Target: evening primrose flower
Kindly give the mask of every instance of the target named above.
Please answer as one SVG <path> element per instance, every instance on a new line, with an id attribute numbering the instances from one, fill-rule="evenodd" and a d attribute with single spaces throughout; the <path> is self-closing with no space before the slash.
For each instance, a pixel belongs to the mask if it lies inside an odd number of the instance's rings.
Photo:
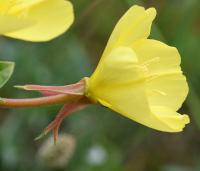
<path id="1" fill-rule="evenodd" d="M 156 11 L 153 7 L 146 10 L 142 7 L 138 6 L 132 6 L 120 20 L 116 26 L 108 42 L 107 46 L 95 71 L 90 78 L 86 78 L 86 96 L 94 101 L 98 102 L 107 107 L 119 113 L 128 118 L 147 126 L 161 131 L 172 132 L 177 132 L 181 131 L 189 121 L 189 117 L 186 115 L 182 115 L 176 112 L 180 108 L 188 93 L 188 87 L 185 76 L 182 73 L 180 66 L 181 58 L 176 48 L 167 45 L 161 42 L 151 39 L 147 39 L 150 33 L 151 25 L 156 15 Z"/>
<path id="2" fill-rule="evenodd" d="M 0 0 L 0 35 L 2 35 L 23 40 L 36 42 L 41 41 L 47 41 L 52 39 L 58 36 L 63 33 L 69 28 L 72 23 L 74 19 L 73 8 L 72 4 L 66 0 Z"/>
<path id="3" fill-rule="evenodd" d="M 186 79 L 181 70 L 180 65 L 181 59 L 177 49 L 156 40 L 148 39 L 150 32 L 152 23 L 156 15 L 156 11 L 153 7 L 146 10 L 142 7 L 138 6 L 133 6 L 124 15 L 117 24 L 109 40 L 104 52 L 96 69 L 92 75 L 84 78 L 76 84 L 61 86 L 47 86 L 33 85 L 17 86 L 26 90 L 32 90 L 41 92 L 46 97 L 31 99 L 8 99 L 2 98 L 0 101 L 0 106 L 15 107 L 22 107 L 47 105 L 59 103 L 66 103 L 60 111 L 53 122 L 48 125 L 43 132 L 42 136 L 53 130 L 55 142 L 58 136 L 58 130 L 63 119 L 69 114 L 73 112 L 84 108 L 90 104 L 99 103 L 130 119 L 146 126 L 160 131 L 169 132 L 181 132 L 189 120 L 188 114 L 181 115 L 176 111 L 180 108 L 188 93 L 188 87 Z"/>

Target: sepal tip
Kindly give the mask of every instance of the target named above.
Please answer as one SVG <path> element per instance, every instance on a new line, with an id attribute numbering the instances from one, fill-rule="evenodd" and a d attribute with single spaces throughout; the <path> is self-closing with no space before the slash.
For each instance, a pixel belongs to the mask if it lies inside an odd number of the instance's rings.
<path id="1" fill-rule="evenodd" d="M 26 90 L 25 86 L 19 85 L 15 85 L 14 88 L 21 89 L 22 90 Z"/>

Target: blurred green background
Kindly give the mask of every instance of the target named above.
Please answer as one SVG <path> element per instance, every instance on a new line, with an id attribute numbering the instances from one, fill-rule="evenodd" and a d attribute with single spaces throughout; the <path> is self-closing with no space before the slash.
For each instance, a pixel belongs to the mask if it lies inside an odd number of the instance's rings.
<path id="1" fill-rule="evenodd" d="M 72 143 L 75 147 L 75 152 L 70 144 L 61 144 L 69 150 L 64 151 L 63 148 L 55 151 L 55 155 L 49 157 L 48 162 L 40 154 L 42 143 L 47 149 L 43 150 L 49 151 L 48 146 L 43 144 L 51 134 L 38 141 L 33 140 L 53 118 L 61 106 L 57 106 L 26 109 L 0 109 L 0 170 L 5 171 L 45 171 L 49 170 L 72 171 L 200 171 L 200 0 L 101 0 L 73 0 L 76 16 L 76 21 L 69 31 L 60 37 L 52 41 L 45 43 L 32 43 L 1 37 L 0 40 L 0 60 L 9 60 L 17 62 L 14 74 L 6 86 L 0 90 L 1 97 L 35 97 L 39 94 L 14 89 L 13 85 L 22 85 L 27 83 L 49 85 L 63 85 L 73 83 L 80 80 L 82 77 L 90 75 L 94 69 L 99 59 L 114 26 L 118 20 L 129 7 L 134 4 L 142 5 L 146 7 L 156 7 L 158 14 L 153 26 L 151 37 L 162 41 L 178 48 L 182 57 L 182 67 L 190 85 L 190 93 L 181 110 L 182 113 L 188 113 L 191 118 L 191 122 L 182 133 L 174 134 L 159 132 L 148 128 L 134 122 L 99 105 L 94 105 L 71 115 L 65 119 L 60 132 L 69 134 L 74 137 Z M 52 167 L 48 163 L 54 162 L 70 151 L 71 159 L 65 162 L 59 167 Z"/>

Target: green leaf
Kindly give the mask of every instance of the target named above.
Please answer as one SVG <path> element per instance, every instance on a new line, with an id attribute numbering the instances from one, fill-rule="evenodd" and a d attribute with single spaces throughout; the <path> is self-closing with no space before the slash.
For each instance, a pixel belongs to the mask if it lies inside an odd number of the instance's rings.
<path id="1" fill-rule="evenodd" d="M 4 84 L 8 81 L 12 74 L 14 69 L 14 63 L 12 62 L 4 61 L 0 61 L 0 88 L 3 87 Z"/>

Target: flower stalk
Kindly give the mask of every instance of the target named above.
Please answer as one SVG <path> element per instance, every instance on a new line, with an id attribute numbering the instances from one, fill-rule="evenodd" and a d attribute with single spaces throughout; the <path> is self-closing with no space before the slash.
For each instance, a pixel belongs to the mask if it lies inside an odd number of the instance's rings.
<path id="1" fill-rule="evenodd" d="M 14 86 L 17 88 L 30 91 L 36 91 L 40 92 L 43 96 L 43 97 L 34 98 L 18 99 L 0 98 L 0 107 L 14 108 L 31 107 L 37 107 L 53 105 L 57 104 L 61 104 L 63 103 L 64 105 L 59 112 L 55 118 L 43 131 L 36 139 L 37 140 L 41 138 L 45 135 L 50 131 L 52 130 L 54 135 L 54 140 L 55 144 L 58 138 L 58 132 L 63 119 L 71 113 L 79 110 L 84 108 L 90 104 L 91 104 L 91 101 L 84 95 L 85 93 L 85 88 L 86 84 L 84 80 L 84 79 L 77 83 L 69 85 L 61 86 L 48 86 L 34 85 Z"/>
<path id="2" fill-rule="evenodd" d="M 15 99 L 1 98 L 0 101 L 0 106 L 3 107 L 14 108 L 33 107 L 37 107 L 53 105 L 58 104 L 64 103 L 68 103 L 78 99 L 81 97 L 78 95 L 73 95 L 63 94 L 59 94 L 57 95 L 50 96 L 35 98 L 19 99 Z"/>

